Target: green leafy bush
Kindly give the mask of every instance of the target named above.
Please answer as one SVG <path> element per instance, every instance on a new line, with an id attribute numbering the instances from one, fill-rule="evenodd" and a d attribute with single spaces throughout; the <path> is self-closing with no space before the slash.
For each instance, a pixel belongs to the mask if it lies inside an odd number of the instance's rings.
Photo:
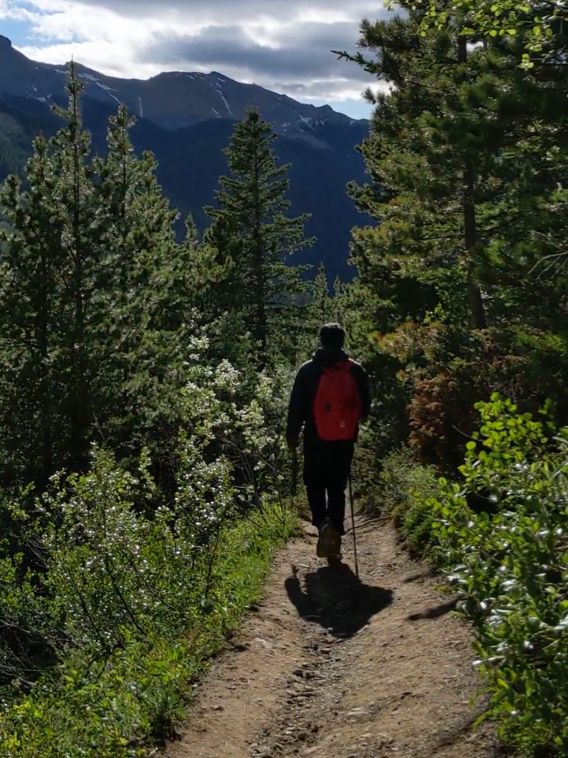
<path id="1" fill-rule="evenodd" d="M 181 431 L 174 466 L 177 490 L 170 500 L 156 490 L 149 453 L 143 453 L 137 470 L 128 470 L 107 450 L 94 448 L 88 473 L 53 476 L 49 490 L 26 509 L 8 499 L 0 502 L 0 523 L 10 524 L 21 550 L 17 553 L 7 538 L 0 546 L 0 754 L 12 758 L 59 757 L 63 755 L 115 758 L 146 755 L 148 746 L 167 737 L 191 692 L 191 684 L 235 627 L 246 608 L 258 598 L 273 550 L 294 531 L 295 515 L 276 504 L 283 485 L 283 473 L 279 473 L 283 444 L 274 421 L 281 412 L 284 383 L 260 374 L 254 382 L 225 361 L 213 367 L 204 360 L 196 342 L 186 366 L 187 382 L 179 402 Z"/>
<path id="2" fill-rule="evenodd" d="M 0 691 L 0 753 L 8 758 L 55 758 L 63 755 L 115 758 L 146 755 L 146 746 L 171 734 L 172 723 L 191 694 L 191 684 L 251 603 L 258 599 L 274 548 L 290 535 L 294 527 L 294 514 L 275 506 L 263 507 L 246 519 L 204 518 L 202 510 L 192 510 L 184 497 L 170 507 L 162 507 L 149 519 L 137 506 L 144 483 L 117 467 L 109 453 L 98 451 L 90 473 L 59 481 L 55 493 L 43 499 L 42 508 L 47 527 L 40 541 L 46 562 L 43 571 L 33 576 L 29 570 L 21 583 L 15 573 L 21 562 L 4 560 L 0 576 L 6 587 L 17 588 L 6 604 L 19 612 L 18 625 L 33 620 L 23 614 L 27 601 L 45 617 L 41 628 L 35 619 L 35 635 L 51 645 L 58 658 L 33 685 L 15 675 Z M 202 465 L 194 469 L 196 487 L 215 481 L 222 502 L 226 468 L 217 462 L 208 468 Z M 17 671 L 17 654 L 12 650 L 11 671 Z M 186 495 L 190 487 L 188 478 L 183 488 Z"/>
<path id="3" fill-rule="evenodd" d="M 450 570 L 450 579 L 462 596 L 461 607 L 475 622 L 478 638 L 479 665 L 487 677 L 491 694 L 489 714 L 500 718 L 505 738 L 528 754 L 566 755 L 568 748 L 568 582 L 568 478 L 567 474 L 568 428 L 561 429 L 555 436 L 549 424 L 519 412 L 512 402 L 494 395 L 489 403 L 477 404 L 483 422 L 480 431 L 468 445 L 466 460 L 461 469 L 462 483 L 443 483 L 442 495 L 428 502 L 434 516 L 432 539 L 438 560 Z"/>
<path id="4" fill-rule="evenodd" d="M 417 463 L 410 448 L 400 448 L 386 457 L 377 473 L 377 480 L 373 489 L 372 510 L 390 514 L 406 538 L 408 546 L 412 551 L 421 552 L 427 549 L 432 532 L 432 511 L 427 501 L 440 492 L 436 470 L 433 466 L 425 466 Z"/>

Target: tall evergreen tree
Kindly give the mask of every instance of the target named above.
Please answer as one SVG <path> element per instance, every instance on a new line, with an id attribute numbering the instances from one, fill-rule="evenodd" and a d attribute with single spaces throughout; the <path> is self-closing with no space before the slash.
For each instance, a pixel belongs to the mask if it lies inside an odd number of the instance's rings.
<path id="1" fill-rule="evenodd" d="M 55 441 L 54 436 L 61 418 L 57 375 L 62 352 L 54 349 L 55 336 L 58 330 L 59 314 L 53 307 L 61 291 L 61 273 L 65 268 L 58 227 L 54 221 L 58 212 L 53 201 L 57 179 L 49 156 L 47 141 L 40 137 L 35 141 L 33 154 L 28 163 L 29 190 L 25 192 L 16 176 L 9 177 L 2 189 L 0 201 L 6 226 L 0 228 L 2 253 L 0 267 L 0 408 L 2 432 L 2 480 L 6 483 L 27 475 L 29 465 L 33 461 L 33 478 L 46 479 L 52 471 Z"/>
<path id="2" fill-rule="evenodd" d="M 321 263 L 318 272 L 311 286 L 311 312 L 314 329 L 312 329 L 312 333 L 317 333 L 317 327 L 332 320 L 332 304 L 329 292 L 328 278 L 326 272 L 324 264 Z"/>
<path id="3" fill-rule="evenodd" d="M 294 218 L 285 215 L 291 205 L 286 196 L 289 184 L 286 174 L 289 166 L 278 166 L 271 145 L 276 137 L 269 126 L 256 111 L 250 111 L 244 120 L 237 125 L 226 153 L 231 175 L 220 178 L 216 207 L 206 209 L 212 222 L 205 239 L 218 250 L 219 261 L 228 266 L 228 274 L 222 294 L 226 308 L 239 328 L 249 332 L 254 343 L 253 354 L 258 365 L 265 365 L 269 353 L 278 344 L 280 335 L 293 324 L 294 296 L 302 290 L 300 268 L 289 265 L 288 257 L 312 242 L 304 236 L 305 214 Z"/>
<path id="4" fill-rule="evenodd" d="M 92 409 L 89 387 L 92 374 L 92 359 L 87 332 L 98 253 L 98 223 L 89 163 L 90 139 L 82 129 L 78 99 L 82 88 L 72 70 L 68 85 L 69 105 L 59 111 L 66 124 L 53 140 L 36 139 L 34 153 L 27 165 L 27 189 L 14 176 L 8 179 L 2 190 L 2 211 L 8 223 L 2 234 L 2 280 L 0 284 L 0 308 L 2 312 L 0 331 L 0 362 L 3 426 L 6 436 L 3 477 L 5 481 L 22 478 L 42 482 L 52 473 L 54 464 L 77 466 L 86 460 L 89 426 Z"/>
<path id="5" fill-rule="evenodd" d="M 428 424 L 432 447 L 445 438 L 449 449 L 458 450 L 469 424 L 470 399 L 496 389 L 531 397 L 546 392 L 559 397 L 559 378 L 565 368 L 566 327 L 561 325 L 563 279 L 538 276 L 540 265 L 558 259 L 552 244 L 565 220 L 555 212 L 565 204 L 566 126 L 565 74 L 556 66 L 536 65 L 528 71 L 520 67 L 524 40 L 483 39 L 455 24 L 425 34 L 422 12 L 412 10 L 413 3 L 402 3 L 406 16 L 362 25 L 361 47 L 374 54 L 347 56 L 394 87 L 372 98 L 377 105 L 369 137 L 362 149 L 371 180 L 367 186 L 351 188 L 357 204 L 380 223 L 355 232 L 352 253 L 371 307 L 361 323 L 375 321 L 377 338 L 369 343 L 409 368 L 416 394 L 411 408 L 421 435 Z M 423 421 L 447 414 L 441 426 Z M 537 377 L 544 360 L 549 368 L 545 376 Z M 530 354 L 539 339 L 542 352 Z"/>
<path id="6" fill-rule="evenodd" d="M 0 212 L 6 223 L 1 229 L 0 334 L 0 416 L 3 432 L 0 448 L 0 478 L 4 483 L 33 481 L 42 486 L 56 468 L 80 469 L 87 461 L 89 443 L 100 438 L 121 456 L 137 453 L 142 446 L 151 446 L 162 470 L 177 437 L 176 404 L 184 380 L 189 338 L 204 318 L 201 311 L 219 274 L 212 249 L 200 243 L 190 222 L 186 239 L 177 243 L 174 228 L 176 217 L 157 182 L 155 158 L 149 153 L 136 157 L 128 135 L 133 122 L 123 107 L 109 122 L 107 156 L 93 159 L 90 154 L 89 135 L 82 129 L 79 100 L 82 87 L 72 67 L 68 86 L 69 106 L 58 111 L 65 124 L 52 140 L 37 139 L 27 167 L 26 186 L 11 176 L 1 190 Z"/>
<path id="7" fill-rule="evenodd" d="M 178 313 L 180 304 L 171 302 L 173 273 L 181 248 L 175 240 L 174 223 L 177 216 L 163 195 L 156 178 L 156 161 L 151 153 L 135 156 L 129 133 L 135 120 L 121 107 L 116 116 L 110 118 L 107 139 L 107 155 L 95 163 L 99 179 L 97 198 L 104 223 L 101 241 L 104 251 L 99 270 L 100 287 L 97 344 L 101 352 L 97 379 L 103 414 L 103 426 L 115 444 L 139 445 L 149 416 L 154 416 L 159 398 L 163 395 L 166 375 L 175 360 L 179 360 L 177 330 L 184 318 Z"/>
<path id="8" fill-rule="evenodd" d="M 122 106 L 109 122 L 106 157 L 96 160 L 98 210 L 104 220 L 101 244 L 104 250 L 99 269 L 99 292 L 96 343 L 100 352 L 97 384 L 99 418 L 105 437 L 121 455 L 138 454 L 142 445 L 150 448 L 156 463 L 165 476 L 177 437 L 180 391 L 185 379 L 184 365 L 191 335 L 203 318 L 202 310 L 219 275 L 212 249 L 200 243 L 191 220 L 186 223 L 186 239 L 177 242 L 174 225 L 178 215 L 164 196 L 156 177 L 157 160 L 150 152 L 135 155 L 130 136 L 134 120 Z"/>

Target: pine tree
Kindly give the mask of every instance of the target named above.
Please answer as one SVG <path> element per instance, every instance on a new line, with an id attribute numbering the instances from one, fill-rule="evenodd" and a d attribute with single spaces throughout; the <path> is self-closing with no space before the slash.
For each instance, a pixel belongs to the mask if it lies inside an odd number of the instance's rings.
<path id="1" fill-rule="evenodd" d="M 239 325 L 237 333 L 249 332 L 253 341 L 253 356 L 258 365 L 267 364 L 269 351 L 273 351 L 280 341 L 280 336 L 294 325 L 294 297 L 303 289 L 299 268 L 289 265 L 287 257 L 312 242 L 304 237 L 305 214 L 294 218 L 285 215 L 291 204 L 286 196 L 289 184 L 287 177 L 288 166 L 278 166 L 271 145 L 275 138 L 270 126 L 253 110 L 236 127 L 230 144 L 226 151 L 231 175 L 220 178 L 216 207 L 206 209 L 212 221 L 205 240 L 217 249 L 219 262 L 228 267 L 228 274 L 221 295 L 234 323 Z"/>
<path id="2" fill-rule="evenodd" d="M 2 249 L 0 280 L 0 406 L 2 434 L 2 479 L 6 484 L 23 477 L 46 480 L 53 468 L 54 434 L 60 424 L 61 410 L 56 401 L 58 365 L 61 353 L 53 348 L 60 318 L 53 308 L 53 303 L 59 301 L 61 289 L 61 273 L 65 266 L 59 231 L 54 221 L 58 211 L 53 201 L 57 181 L 49 155 L 47 141 L 41 137 L 34 142 L 34 152 L 27 165 L 29 189 L 24 191 L 19 180 L 10 176 L 3 186 L 0 201 L 7 226 L 1 229 Z"/>
<path id="3" fill-rule="evenodd" d="M 371 180 L 365 187 L 351 187 L 358 206 L 377 220 L 376 226 L 356 231 L 351 249 L 367 305 L 361 323 L 376 325 L 375 349 L 397 359 L 418 393 L 413 402 L 416 424 L 431 416 L 433 406 L 445 417 L 430 440 L 438 456 L 440 438 L 455 452 L 462 443 L 455 429 L 467 430 L 474 412 L 463 400 L 498 390 L 531 396 L 546 392 L 559 397 L 558 379 L 565 367 L 566 330 L 557 319 L 562 309 L 562 277 L 547 281 L 534 273 L 541 263 L 556 255 L 552 248 L 567 215 L 557 213 L 565 204 L 567 107 L 561 93 L 565 76 L 556 66 L 536 65 L 528 72 L 520 67 L 524 41 L 484 40 L 454 24 L 425 34 L 421 15 L 404 2 L 405 17 L 363 24 L 361 45 L 375 57 L 347 56 L 392 85 L 392 91 L 369 97 L 377 103 L 370 134 L 362 149 Z M 543 348 L 539 360 L 526 347 L 536 348 L 539 339 Z M 535 375 L 545 361 L 549 368 L 539 381 Z M 513 374 L 502 367 L 516 365 Z"/>
<path id="4" fill-rule="evenodd" d="M 311 286 L 311 308 L 313 315 L 313 320 L 316 326 L 324 324 L 331 320 L 331 312 L 328 280 L 324 264 L 321 263 L 317 274 Z"/>
<path id="5" fill-rule="evenodd" d="M 96 263 L 98 259 L 98 220 L 94 205 L 89 163 L 89 137 L 82 129 L 79 108 L 80 85 L 72 70 L 68 84 L 69 106 L 59 111 L 67 125 L 49 142 L 40 136 L 34 143 L 34 152 L 27 165 L 27 188 L 16 179 L 10 176 L 2 189 L 2 214 L 8 221 L 3 231 L 2 278 L 0 285 L 1 324 L 0 329 L 0 387 L 5 441 L 3 478 L 5 482 L 27 480 L 43 483 L 57 465 L 79 466 L 86 458 L 92 403 L 89 389 L 93 371 L 87 335 Z"/>
<path id="6" fill-rule="evenodd" d="M 548 226 L 552 217 L 543 218 L 543 209 L 553 205 L 542 197 L 557 192 L 563 161 L 559 147 L 565 140 L 566 104 L 561 95 L 563 75 L 553 67 L 536 67 L 529 74 L 518 67 L 523 45 L 496 40 L 469 50 L 468 44 L 480 41 L 474 37 L 467 38 L 451 28 L 423 36 L 420 14 L 410 12 L 409 17 L 364 24 L 361 46 L 377 53 L 372 61 L 359 54 L 352 58 L 395 86 L 391 93 L 379 95 L 371 135 L 362 148 L 372 183 L 352 190 L 358 206 L 380 221 L 378 228 L 354 247 L 354 260 L 366 277 L 372 276 L 372 267 L 389 261 L 392 269 L 438 287 L 443 300 L 451 287 L 466 293 L 471 327 L 479 330 L 501 318 L 511 299 L 500 299 L 498 286 L 515 280 L 518 287 L 529 285 L 523 296 L 531 298 L 540 285 L 528 279 L 528 272 L 548 250 L 543 235 L 532 235 L 530 254 L 523 242 L 536 220 Z M 543 121 L 552 128 L 538 130 Z M 507 264 L 501 257 L 507 249 Z"/>
<path id="7" fill-rule="evenodd" d="M 67 124 L 54 138 L 51 146 L 53 158 L 59 181 L 56 187 L 56 199 L 62 222 L 60 242 L 70 269 L 70 277 L 63 297 L 68 299 L 69 306 L 66 310 L 65 347 L 70 374 L 67 404 L 70 427 L 68 452 L 72 467 L 79 467 L 87 461 L 90 425 L 93 411 L 89 386 L 93 375 L 92 357 L 89 353 L 88 329 L 92 299 L 96 292 L 95 279 L 99 256 L 97 215 L 95 211 L 90 162 L 90 137 L 81 124 L 80 96 L 84 86 L 76 76 L 75 66 L 71 64 L 68 84 L 69 100 L 68 107 L 59 112 Z"/>
<path id="8" fill-rule="evenodd" d="M 97 172 L 100 177 L 97 197 L 104 224 L 102 239 L 104 253 L 99 270 L 98 331 L 96 342 L 100 351 L 98 382 L 103 427 L 114 443 L 128 446 L 140 444 L 139 436 L 151 407 L 155 410 L 157 400 L 163 391 L 164 374 L 172 363 L 175 346 L 171 334 L 164 334 L 175 317 L 168 310 L 168 297 L 170 293 L 170 274 L 178 253 L 173 226 L 177 216 L 163 196 L 155 176 L 156 162 L 151 153 L 135 156 L 129 133 L 135 121 L 122 106 L 116 116 L 110 118 L 107 139 L 108 154 L 97 162 Z"/>
<path id="9" fill-rule="evenodd" d="M 133 122 L 123 108 L 109 122 L 107 155 L 103 158 L 91 158 L 88 134 L 82 130 L 79 99 L 82 87 L 71 68 L 68 108 L 58 110 L 65 123 L 53 140 L 37 139 L 27 167 L 26 186 L 11 176 L 2 189 L 0 212 L 7 222 L 1 230 L 0 333 L 0 411 L 3 430 L 0 477 L 5 483 L 33 481 L 41 486 L 57 468 L 81 469 L 87 462 L 89 443 L 98 439 L 113 447 L 119 457 L 137 454 L 142 446 L 150 446 L 162 468 L 177 435 L 176 403 L 185 380 L 184 365 L 191 333 L 204 317 L 200 310 L 220 275 L 212 249 L 200 243 L 190 222 L 187 239 L 177 243 L 174 228 L 176 217 L 157 182 L 155 158 L 149 153 L 136 157 L 128 135 Z"/>
<path id="10" fill-rule="evenodd" d="M 178 215 L 164 196 L 156 177 L 157 161 L 150 152 L 135 156 L 129 133 L 135 121 L 122 106 L 109 122 L 106 157 L 95 162 L 99 178 L 97 198 L 105 226 L 101 241 L 105 251 L 99 271 L 99 329 L 96 340 L 100 354 L 98 377 L 99 417 L 107 439 L 121 455 L 137 454 L 143 446 L 149 447 L 161 468 L 176 443 L 178 407 L 190 337 L 194 329 L 208 317 L 204 313 L 214 285 L 220 275 L 212 249 L 200 243 L 192 220 L 187 219 L 185 239 L 178 243 L 174 226 Z"/>

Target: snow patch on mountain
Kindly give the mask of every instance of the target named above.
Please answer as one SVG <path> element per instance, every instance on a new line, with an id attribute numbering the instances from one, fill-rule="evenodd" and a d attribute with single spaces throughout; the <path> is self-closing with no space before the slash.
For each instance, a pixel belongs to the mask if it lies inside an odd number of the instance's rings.
<path id="1" fill-rule="evenodd" d="M 226 98 L 223 92 L 222 88 L 220 84 L 217 84 L 217 91 L 225 106 L 228 114 L 232 116 L 232 111 Z"/>
<path id="2" fill-rule="evenodd" d="M 95 83 L 98 87 L 107 93 L 109 97 L 110 97 L 116 102 L 120 105 L 122 105 L 122 101 L 115 95 L 116 89 L 111 88 L 102 82 L 97 80 Z"/>
<path id="3" fill-rule="evenodd" d="M 300 115 L 299 118 L 300 122 L 301 122 L 310 128 L 313 129 L 315 128 L 314 121 L 311 117 L 307 117 Z"/>

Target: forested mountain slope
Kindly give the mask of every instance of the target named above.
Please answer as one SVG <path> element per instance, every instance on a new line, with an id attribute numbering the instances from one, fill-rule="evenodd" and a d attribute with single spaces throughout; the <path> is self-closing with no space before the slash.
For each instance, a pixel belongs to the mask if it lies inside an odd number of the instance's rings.
<path id="1" fill-rule="evenodd" d="M 364 165 L 356 149 L 368 132 L 368 122 L 352 120 L 328 107 L 316 108 L 252 85 L 244 85 L 217 74 L 164 74 L 147 81 L 112 79 L 77 65 L 77 75 L 85 86 L 83 102 L 85 125 L 92 133 L 95 150 L 104 151 L 107 118 L 122 101 L 139 120 L 133 132 L 133 143 L 138 151 L 151 150 L 158 159 L 160 181 L 173 206 L 185 215 L 191 212 L 199 227 L 204 228 L 203 207 L 213 202 L 217 179 L 227 168 L 223 153 L 235 123 L 251 105 L 257 107 L 279 136 L 274 148 L 280 160 L 291 163 L 291 197 L 294 210 L 311 213 L 308 230 L 316 239 L 316 245 L 298 256 L 298 262 L 312 264 L 316 269 L 323 261 L 332 280 L 337 274 L 346 280 L 354 275 L 347 265 L 347 248 L 351 228 L 361 222 L 361 216 L 346 195 L 346 184 L 353 179 L 363 180 Z M 12 170 L 20 170 L 31 149 L 31 139 L 40 132 L 52 135 L 60 124 L 50 111 L 50 104 L 65 102 L 66 67 L 35 63 L 13 49 L 6 38 L 0 38 L 0 179 Z"/>

